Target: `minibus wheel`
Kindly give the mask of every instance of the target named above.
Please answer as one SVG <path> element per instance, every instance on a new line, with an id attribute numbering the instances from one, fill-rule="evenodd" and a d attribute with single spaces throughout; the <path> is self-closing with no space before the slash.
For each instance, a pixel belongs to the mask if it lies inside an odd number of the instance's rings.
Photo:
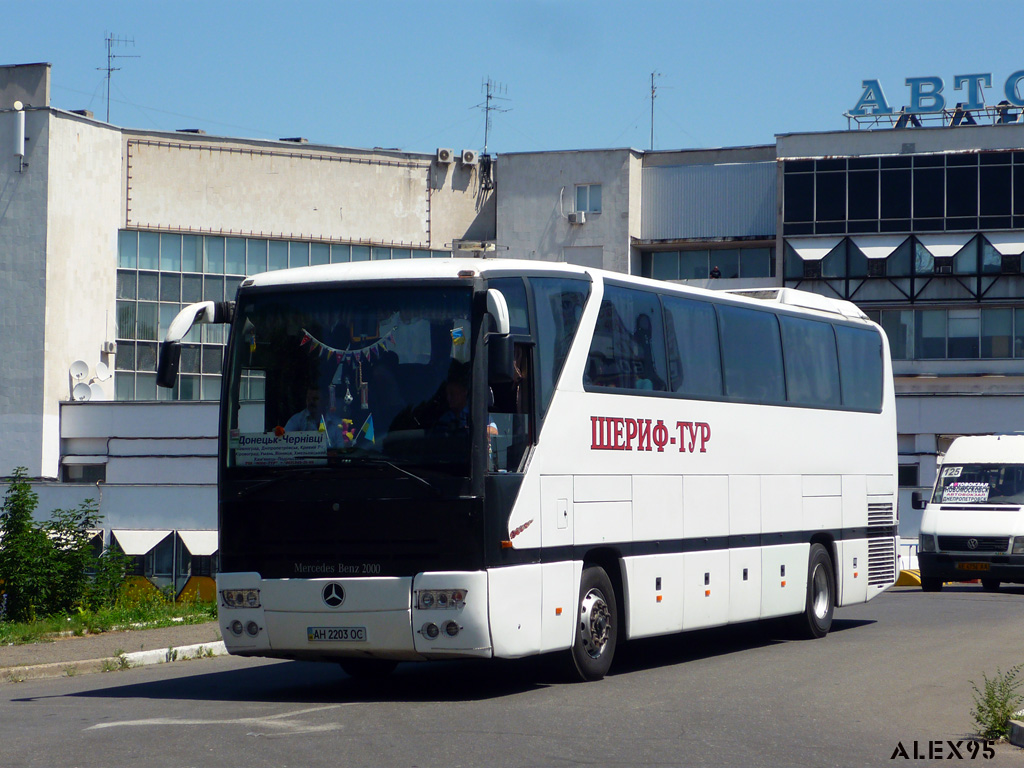
<path id="1" fill-rule="evenodd" d="M 981 583 L 982 587 L 985 592 L 999 592 L 1001 582 L 997 579 L 987 578 L 982 578 Z"/>
<path id="2" fill-rule="evenodd" d="M 824 637 L 830 629 L 833 617 L 835 602 L 835 583 L 831 558 L 827 550 L 822 544 L 814 543 L 810 549 L 808 566 L 807 589 L 805 608 L 803 613 L 795 617 L 795 627 L 799 635 L 811 639 Z"/>
<path id="3" fill-rule="evenodd" d="M 610 578 L 601 566 L 592 565 L 584 568 L 581 580 L 579 603 L 577 611 L 577 623 L 570 655 L 572 661 L 571 672 L 579 681 L 594 681 L 603 678 L 609 670 L 617 643 L 618 621 L 616 596 Z"/>
<path id="4" fill-rule="evenodd" d="M 943 584 L 942 578 L 936 577 L 929 577 L 921 575 L 921 583 L 922 591 L 927 592 L 938 592 L 942 590 Z"/>

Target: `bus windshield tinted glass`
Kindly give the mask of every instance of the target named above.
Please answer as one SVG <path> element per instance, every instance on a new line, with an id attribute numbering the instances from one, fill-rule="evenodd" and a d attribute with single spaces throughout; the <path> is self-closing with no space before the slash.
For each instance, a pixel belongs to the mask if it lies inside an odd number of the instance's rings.
<path id="1" fill-rule="evenodd" d="M 954 504 L 1024 504 L 1024 465 L 976 464 L 943 465 L 940 470 L 940 475 L 933 498 L 933 503 Z"/>
<path id="2" fill-rule="evenodd" d="M 417 288 L 324 288 L 243 295 L 237 310 L 226 413 L 229 467 L 275 467 L 349 465 L 384 460 L 396 465 L 429 465 L 453 474 L 468 475 L 470 448 L 469 412 L 472 288 L 438 286 Z"/>

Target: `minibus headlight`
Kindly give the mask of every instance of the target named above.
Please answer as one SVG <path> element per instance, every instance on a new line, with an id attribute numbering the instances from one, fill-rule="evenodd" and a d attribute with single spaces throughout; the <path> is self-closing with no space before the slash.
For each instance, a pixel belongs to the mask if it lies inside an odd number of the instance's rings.
<path id="1" fill-rule="evenodd" d="M 256 589 L 226 589 L 221 591 L 221 595 L 224 607 L 233 608 L 257 608 L 261 607 L 260 598 L 260 590 Z"/>
<path id="2" fill-rule="evenodd" d="M 1011 552 L 1013 554 L 1024 554 L 1024 536 L 1018 536 L 1013 538 L 1013 544 Z"/>
<path id="3" fill-rule="evenodd" d="M 936 552 L 935 538 L 932 534 L 919 534 L 919 552 Z"/>

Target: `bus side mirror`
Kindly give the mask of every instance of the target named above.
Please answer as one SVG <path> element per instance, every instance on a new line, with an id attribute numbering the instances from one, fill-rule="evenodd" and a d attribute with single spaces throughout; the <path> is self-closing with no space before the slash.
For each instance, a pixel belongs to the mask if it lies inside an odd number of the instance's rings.
<path id="1" fill-rule="evenodd" d="M 509 334 L 510 330 L 510 317 L 507 303 L 503 294 L 497 289 L 492 288 L 487 290 L 487 311 L 491 316 L 493 320 L 493 328 L 491 333 L 505 336 Z"/>
<path id="2" fill-rule="evenodd" d="M 177 341 L 166 341 L 161 344 L 157 374 L 157 385 L 164 388 L 173 388 L 177 379 L 180 360 L 181 344 Z"/>
<path id="3" fill-rule="evenodd" d="M 180 359 L 181 341 L 194 325 L 203 323 L 218 324 L 230 324 L 233 319 L 235 302 L 219 302 L 205 301 L 189 305 L 182 309 L 170 324 L 165 340 L 161 345 L 157 375 L 157 385 L 164 388 L 172 388 L 176 383 Z"/>
<path id="4" fill-rule="evenodd" d="M 912 494 L 912 507 L 916 510 L 922 510 L 926 508 L 927 504 L 927 500 L 924 499 L 920 491 L 914 491 Z"/>
<path id="5" fill-rule="evenodd" d="M 510 335 L 499 335 L 492 333 L 487 336 L 485 340 L 488 358 L 488 381 L 490 385 L 508 384 L 514 382 L 514 342 Z"/>

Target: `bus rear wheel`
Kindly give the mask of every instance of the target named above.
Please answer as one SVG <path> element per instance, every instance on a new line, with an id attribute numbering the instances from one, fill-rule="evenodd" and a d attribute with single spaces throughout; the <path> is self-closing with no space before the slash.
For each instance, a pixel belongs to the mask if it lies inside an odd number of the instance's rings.
<path id="1" fill-rule="evenodd" d="M 835 602 L 835 584 L 831 558 L 827 550 L 823 545 L 816 543 L 811 545 L 809 556 L 806 600 L 804 612 L 794 617 L 794 628 L 799 636 L 811 639 L 824 637 L 830 630 L 833 618 Z"/>
<path id="2" fill-rule="evenodd" d="M 618 626 L 617 601 L 612 583 L 604 569 L 598 566 L 588 566 L 583 569 L 574 641 L 570 652 L 571 662 L 570 672 L 580 681 L 596 681 L 604 677 L 610 668 L 617 644 Z"/>

